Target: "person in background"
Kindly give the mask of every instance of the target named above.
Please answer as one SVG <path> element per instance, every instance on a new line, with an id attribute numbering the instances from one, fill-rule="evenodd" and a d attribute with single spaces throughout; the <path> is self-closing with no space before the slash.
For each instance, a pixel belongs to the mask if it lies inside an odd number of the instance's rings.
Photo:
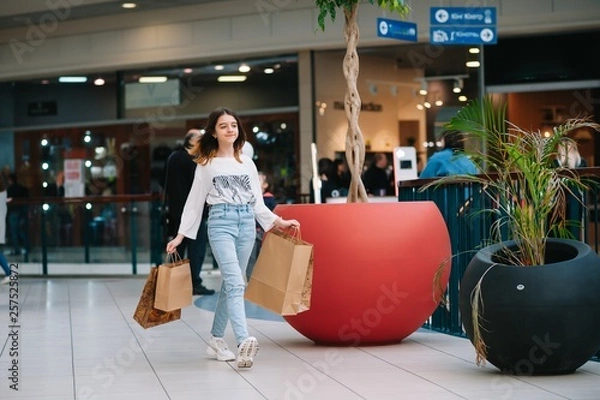
<path id="1" fill-rule="evenodd" d="M 174 237 L 177 233 L 181 223 L 181 217 L 185 203 L 194 180 L 196 165 L 189 152 L 198 142 L 202 134 L 198 129 L 190 129 L 185 135 L 183 145 L 175 149 L 167 159 L 165 166 L 165 192 L 166 202 L 169 212 L 168 237 Z M 201 270 L 205 259 L 207 243 L 207 235 L 205 217 L 202 221 L 194 238 L 185 237 L 177 247 L 177 253 L 184 259 L 186 252 L 190 263 L 193 291 L 193 295 L 213 295 L 215 291 L 204 286 L 201 276 Z"/>
<path id="2" fill-rule="evenodd" d="M 9 176 L 9 185 L 7 189 L 7 197 L 12 199 L 12 204 L 9 204 L 8 209 L 8 226 L 10 234 L 11 244 L 13 248 L 11 255 L 18 255 L 26 253 L 28 246 L 27 240 L 28 218 L 28 206 L 25 204 L 15 204 L 15 200 L 24 199 L 29 197 L 29 190 L 18 182 L 17 174 L 12 172 Z"/>
<path id="3" fill-rule="evenodd" d="M 376 153 L 374 156 L 374 160 L 370 167 L 364 172 L 363 182 L 368 195 L 375 196 L 383 196 L 394 195 L 395 191 L 392 171 L 388 167 L 388 159 L 385 153 Z"/>
<path id="4" fill-rule="evenodd" d="M 319 176 L 321 183 L 321 203 L 325 203 L 327 198 L 332 197 L 333 185 L 331 181 L 331 175 L 333 166 L 333 162 L 330 158 L 323 157 L 318 160 L 317 168 Z M 315 203 L 315 197 L 314 192 L 313 179 L 311 178 L 310 186 L 309 190 L 310 198 L 310 203 Z"/>
<path id="5" fill-rule="evenodd" d="M 6 236 L 6 224 L 7 206 L 8 200 L 7 196 L 6 183 L 3 177 L 4 176 L 0 176 L 0 244 L 4 244 Z M 8 284 L 10 281 L 10 277 L 11 273 L 9 265 L 4 253 L 0 250 L 0 267 L 4 272 L 5 276 L 0 282 L 0 284 Z"/>
<path id="6" fill-rule="evenodd" d="M 249 281 L 260 250 L 265 232 L 263 228 L 257 222 L 256 227 L 256 239 L 246 271 L 246 280 Z M 274 210 L 277 203 L 274 195 L 271 191 L 271 179 L 265 174 L 261 172 L 258 172 L 260 182 L 263 195 L 263 200 L 265 204 L 270 210 Z"/>
<path id="7" fill-rule="evenodd" d="M 341 159 L 335 159 L 332 164 L 331 181 L 333 189 L 332 194 L 336 193 L 341 197 L 347 196 L 350 184 L 350 175 L 348 171 L 348 167 L 345 161 Z"/>
<path id="8" fill-rule="evenodd" d="M 441 140 L 442 144 L 442 149 L 434 154 L 430 157 L 420 175 L 420 179 L 440 177 L 451 175 L 466 174 L 476 174 L 479 172 L 477 166 L 468 156 L 464 154 L 464 139 L 462 133 L 452 130 L 448 130 L 443 132 Z"/>
<path id="9" fill-rule="evenodd" d="M 557 149 L 557 158 L 554 165 L 558 166 L 567 167 L 572 169 L 576 168 L 580 168 L 587 167 L 587 162 L 581 156 L 578 150 L 577 142 L 569 138 L 565 137 L 561 139 Z"/>
<path id="10" fill-rule="evenodd" d="M 297 220 L 285 220 L 275 214 L 265 205 L 256 166 L 250 157 L 241 152 L 247 137 L 238 117 L 231 109 L 217 107 L 208 117 L 206 131 L 199 141 L 190 151 L 197 163 L 193 184 L 185 204 L 177 236 L 167 244 L 166 251 L 172 254 L 185 237 L 195 239 L 201 222 L 204 208 L 210 208 L 207 223 L 209 241 L 223 280 L 217 300 L 207 354 L 221 361 L 233 361 L 236 357 L 228 348 L 224 335 L 228 322 L 231 323 L 237 346 L 237 368 L 251 368 L 258 349 L 258 339 L 249 335 L 245 312 L 244 295 L 246 286 L 245 273 L 256 236 L 256 220 L 266 232 L 273 228 L 300 228 Z"/>

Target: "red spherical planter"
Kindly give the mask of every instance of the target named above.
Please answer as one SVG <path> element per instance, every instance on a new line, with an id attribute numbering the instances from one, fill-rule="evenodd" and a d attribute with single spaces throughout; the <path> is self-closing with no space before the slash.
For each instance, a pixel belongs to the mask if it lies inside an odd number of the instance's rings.
<path id="1" fill-rule="evenodd" d="M 440 211 L 432 201 L 415 202 L 330 204 L 304 204 L 278 205 L 274 212 L 286 219 L 297 219 L 301 224 L 301 237 L 314 245 L 314 267 L 311 306 L 309 310 L 294 316 L 284 316 L 285 320 L 301 334 L 319 344 L 336 345 L 368 345 L 397 343 L 418 329 L 434 311 L 440 301 L 434 300 L 434 277 L 437 270 L 444 265 L 440 283 L 444 289 L 449 280 L 451 251 L 448 231 Z"/>

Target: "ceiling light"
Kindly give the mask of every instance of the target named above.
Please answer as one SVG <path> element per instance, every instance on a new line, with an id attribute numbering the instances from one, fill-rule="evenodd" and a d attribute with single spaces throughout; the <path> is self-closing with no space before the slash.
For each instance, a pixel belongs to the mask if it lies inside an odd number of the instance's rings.
<path id="1" fill-rule="evenodd" d="M 214 68 L 216 71 L 220 71 L 224 69 L 224 66 L 222 65 L 215 65 Z"/>
<path id="2" fill-rule="evenodd" d="M 427 101 L 426 100 L 423 104 L 425 108 L 429 108 L 427 109 L 431 108 L 431 103 Z"/>
<path id="3" fill-rule="evenodd" d="M 480 67 L 480 62 L 478 61 L 467 61 L 466 64 L 467 67 L 472 68 L 476 68 Z"/>
<path id="4" fill-rule="evenodd" d="M 139 84 L 140 83 L 162 83 L 166 82 L 168 78 L 165 76 L 143 76 L 138 79 Z"/>
<path id="5" fill-rule="evenodd" d="M 59 82 L 62 83 L 83 83 L 87 82 L 87 77 L 83 76 L 66 76 L 62 77 L 59 77 Z"/>
<path id="6" fill-rule="evenodd" d="M 464 83 L 462 79 L 457 79 L 454 81 L 453 92 L 458 94 L 459 93 L 462 91 Z"/>
<path id="7" fill-rule="evenodd" d="M 238 69 L 240 73 L 246 73 L 250 71 L 250 67 L 246 64 L 242 64 Z"/>
<path id="8" fill-rule="evenodd" d="M 480 53 L 480 49 L 475 47 L 471 47 L 473 48 L 469 48 L 469 53 L 474 54 L 478 54 Z"/>
<path id="9" fill-rule="evenodd" d="M 193 69 L 191 68 L 187 68 L 183 69 L 183 71 L 185 74 L 189 74 L 193 72 Z"/>
<path id="10" fill-rule="evenodd" d="M 274 69 L 272 68 L 265 68 L 264 71 L 265 74 L 272 74 L 274 73 Z"/>
<path id="11" fill-rule="evenodd" d="M 423 110 L 424 108 L 424 106 L 423 105 L 419 103 L 419 104 L 416 105 L 416 108 L 419 110 Z"/>
<path id="12" fill-rule="evenodd" d="M 133 9 L 137 7 L 137 4 L 132 2 L 124 2 L 126 3 L 122 3 L 121 7 L 125 9 Z"/>
<path id="13" fill-rule="evenodd" d="M 435 105 L 439 107 L 443 105 L 443 101 L 441 100 L 436 100 L 435 103 Z"/>
<path id="14" fill-rule="evenodd" d="M 467 100 L 467 96 L 462 95 L 458 97 L 458 100 L 462 102 L 466 102 Z"/>
<path id="15" fill-rule="evenodd" d="M 94 85 L 99 86 L 103 86 L 105 84 L 105 80 L 101 78 L 98 78 L 94 80 Z"/>
<path id="16" fill-rule="evenodd" d="M 218 82 L 244 82 L 247 78 L 246 76 L 240 75 L 223 75 L 218 77 Z"/>
<path id="17" fill-rule="evenodd" d="M 49 80 L 47 79 L 43 79 L 41 82 L 41 84 L 45 85 L 49 84 Z"/>

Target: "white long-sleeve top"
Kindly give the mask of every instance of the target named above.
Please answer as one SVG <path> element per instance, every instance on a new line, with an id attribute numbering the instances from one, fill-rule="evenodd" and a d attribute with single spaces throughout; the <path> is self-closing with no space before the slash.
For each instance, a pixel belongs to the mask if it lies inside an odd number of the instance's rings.
<path id="1" fill-rule="evenodd" d="M 242 164 L 233 157 L 215 157 L 205 165 L 197 164 L 193 182 L 184 207 L 178 233 L 195 240 L 202 220 L 203 210 L 205 202 L 210 205 L 221 204 L 231 204 L 236 205 L 249 204 L 253 206 L 255 217 L 258 222 L 265 231 L 271 230 L 277 217 L 264 203 L 257 168 L 253 161 L 247 156 L 242 154 L 240 157 Z"/>

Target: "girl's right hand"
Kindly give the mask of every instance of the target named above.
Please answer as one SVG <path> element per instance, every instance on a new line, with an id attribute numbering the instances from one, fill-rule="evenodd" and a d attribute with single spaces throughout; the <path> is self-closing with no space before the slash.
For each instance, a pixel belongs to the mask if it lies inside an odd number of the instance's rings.
<path id="1" fill-rule="evenodd" d="M 183 240 L 184 236 L 182 234 L 178 234 L 176 237 L 167 243 L 166 250 L 168 254 L 174 253 Z"/>

